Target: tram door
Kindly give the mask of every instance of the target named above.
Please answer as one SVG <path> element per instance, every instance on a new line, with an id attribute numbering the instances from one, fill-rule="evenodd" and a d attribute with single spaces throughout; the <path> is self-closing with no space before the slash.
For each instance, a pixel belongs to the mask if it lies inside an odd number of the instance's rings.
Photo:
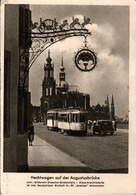
<path id="1" fill-rule="evenodd" d="M 68 130 L 70 130 L 70 126 L 71 118 L 71 114 L 69 113 L 67 117 L 68 126 Z"/>

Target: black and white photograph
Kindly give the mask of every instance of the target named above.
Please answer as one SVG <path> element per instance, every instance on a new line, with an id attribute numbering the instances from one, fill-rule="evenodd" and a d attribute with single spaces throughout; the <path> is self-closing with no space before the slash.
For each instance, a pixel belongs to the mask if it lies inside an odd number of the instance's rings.
<path id="1" fill-rule="evenodd" d="M 131 163 L 134 165 L 135 160 L 133 154 L 134 154 L 135 122 L 135 85 L 135 62 L 133 45 L 134 31 L 132 27 L 133 6 L 127 2 L 123 1 L 119 4 L 106 4 L 105 0 L 103 4 L 90 2 L 85 3 L 69 2 L 41 2 L 36 4 L 32 1 L 27 1 L 30 3 L 16 3 L 10 2 L 2 4 L 2 8 L 1 37 L 4 37 L 1 42 L 1 90 L 1 140 L 2 150 L 1 152 L 2 176 L 7 182 L 2 184 L 4 193 L 19 193 L 19 189 L 12 188 L 15 184 L 26 188 L 23 192 L 38 192 L 45 193 L 45 188 L 49 190 L 54 189 L 53 193 L 63 191 L 63 187 L 67 193 L 72 188 L 72 194 L 77 187 L 80 192 L 103 192 L 105 187 L 107 192 L 111 192 L 109 183 L 113 185 L 115 192 L 119 192 L 119 175 L 122 181 L 121 184 L 126 189 L 120 188 L 121 192 L 134 192 L 134 181 L 132 181 L 132 186 L 127 188 L 125 186 L 130 177 L 135 178 L 134 173 L 135 170 Z M 17 182 L 16 178 L 23 177 L 28 177 L 21 184 L 21 180 Z M 114 177 L 114 183 L 110 177 L 110 176 Z"/>

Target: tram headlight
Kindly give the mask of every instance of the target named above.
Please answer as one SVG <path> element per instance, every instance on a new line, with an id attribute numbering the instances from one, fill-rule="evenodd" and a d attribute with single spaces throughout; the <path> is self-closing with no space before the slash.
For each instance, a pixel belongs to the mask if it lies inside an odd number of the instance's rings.
<path id="1" fill-rule="evenodd" d="M 84 125 L 82 124 L 80 124 L 81 129 L 84 129 Z"/>

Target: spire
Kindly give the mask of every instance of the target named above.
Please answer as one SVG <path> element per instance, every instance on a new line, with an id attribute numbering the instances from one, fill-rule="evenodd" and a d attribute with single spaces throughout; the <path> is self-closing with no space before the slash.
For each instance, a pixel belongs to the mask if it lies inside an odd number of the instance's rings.
<path id="1" fill-rule="evenodd" d="M 109 106 L 109 99 L 107 94 L 107 106 Z"/>
<path id="2" fill-rule="evenodd" d="M 62 57 L 61 64 L 59 76 L 59 81 L 57 89 L 57 93 L 67 92 L 68 90 L 68 84 L 65 80 L 65 76 L 66 74 L 64 70 L 65 70 L 64 66 L 63 65 L 63 54 Z"/>
<path id="3" fill-rule="evenodd" d="M 63 73 L 65 69 L 63 65 L 63 52 L 62 54 L 62 61 L 60 69 Z"/>
<path id="4" fill-rule="evenodd" d="M 48 50 L 48 56 L 46 60 L 48 64 L 51 64 L 52 58 L 51 60 L 50 54 L 50 50 Z"/>
<path id="5" fill-rule="evenodd" d="M 50 50 L 48 50 L 48 57 L 50 57 Z"/>
<path id="6" fill-rule="evenodd" d="M 111 120 L 115 120 L 115 111 L 114 102 L 113 93 L 112 95 L 111 108 Z"/>
<path id="7" fill-rule="evenodd" d="M 114 105 L 114 102 L 113 93 L 112 96 L 112 100 L 111 105 L 115 106 Z"/>
<path id="8" fill-rule="evenodd" d="M 106 106 L 106 110 L 108 118 L 110 118 L 110 113 L 109 100 L 109 99 L 107 94 Z"/>

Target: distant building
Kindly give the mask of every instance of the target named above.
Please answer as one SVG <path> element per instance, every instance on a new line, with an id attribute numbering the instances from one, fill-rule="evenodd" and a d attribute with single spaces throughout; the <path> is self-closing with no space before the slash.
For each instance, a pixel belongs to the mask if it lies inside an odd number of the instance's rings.
<path id="1" fill-rule="evenodd" d="M 52 60 L 50 56 L 50 52 L 48 50 L 48 56 L 46 60 L 46 64 L 44 64 L 44 77 L 42 85 L 42 89 L 41 106 L 40 104 L 42 118 L 45 124 L 46 124 L 46 115 L 48 110 L 50 109 L 57 108 L 61 108 L 78 107 L 82 110 L 84 110 L 88 111 L 88 119 L 92 120 L 103 119 L 110 119 L 110 118 L 114 119 L 115 118 L 115 114 L 114 101 L 112 96 L 111 114 L 110 111 L 108 95 L 104 105 L 97 104 L 96 106 L 90 106 L 90 95 L 85 93 L 82 93 L 77 90 L 71 90 L 66 80 L 66 75 L 64 66 L 63 61 L 63 56 L 60 68 L 59 79 L 59 81 L 56 85 L 56 81 L 54 78 L 54 65 L 52 64 Z"/>
<path id="2" fill-rule="evenodd" d="M 40 106 L 32 106 L 32 121 L 36 123 L 41 122 L 41 111 Z"/>

